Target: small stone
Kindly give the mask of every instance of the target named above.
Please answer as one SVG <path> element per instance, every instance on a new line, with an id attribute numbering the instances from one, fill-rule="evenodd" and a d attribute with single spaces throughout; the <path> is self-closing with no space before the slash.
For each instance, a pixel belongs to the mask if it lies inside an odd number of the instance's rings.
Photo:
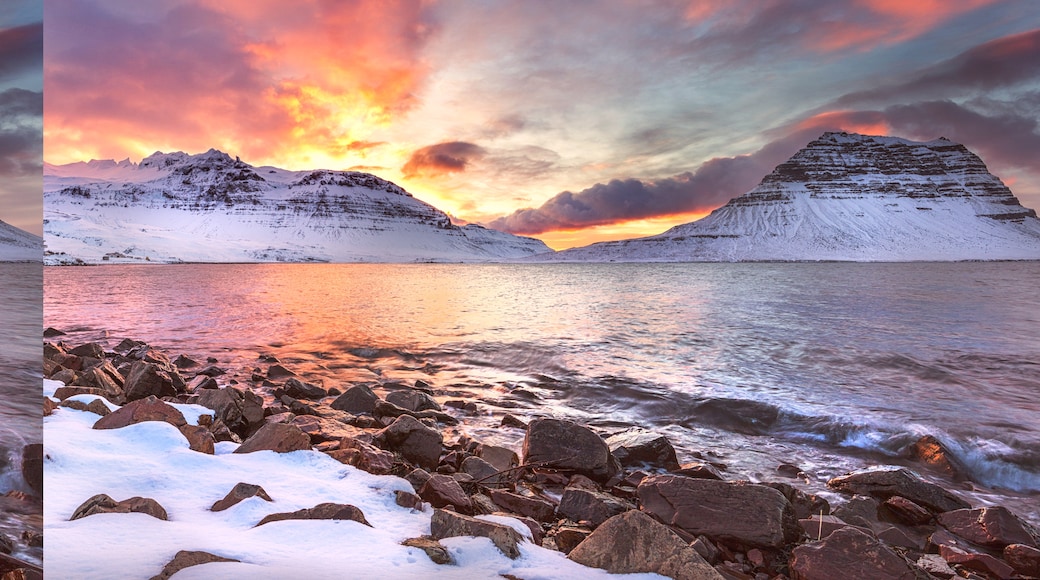
<path id="1" fill-rule="evenodd" d="M 271 514 L 263 518 L 255 527 L 278 521 L 291 520 L 348 520 L 357 522 L 367 526 L 371 526 L 360 509 L 352 505 L 327 502 L 311 508 L 306 508 L 292 512 Z"/>
<path id="2" fill-rule="evenodd" d="M 210 510 L 215 512 L 225 510 L 242 501 L 251 497 L 259 497 L 264 500 L 269 502 L 273 501 L 264 489 L 258 485 L 240 482 L 222 499 L 217 501 L 211 506 Z"/>
<path id="3" fill-rule="evenodd" d="M 343 411 L 353 414 L 358 415 L 363 413 L 371 415 L 375 411 L 376 403 L 381 399 L 366 385 L 355 385 L 347 390 L 333 401 L 330 405 L 332 409 Z"/>
<path id="4" fill-rule="evenodd" d="M 182 550 L 177 552 L 173 559 L 165 565 L 161 573 L 153 577 L 149 580 L 166 580 L 181 570 L 192 566 L 215 562 L 240 562 L 240 560 L 222 557 L 203 551 L 188 551 Z"/>
<path id="5" fill-rule="evenodd" d="M 498 549 L 511 559 L 516 559 L 520 554 L 518 544 L 524 539 L 516 530 L 509 526 L 471 517 L 441 509 L 435 509 L 431 521 L 431 536 L 438 540 L 449 537 L 466 536 L 488 537 Z"/>
<path id="6" fill-rule="evenodd" d="M 1003 551 L 1004 560 L 1016 570 L 1020 574 L 1027 576 L 1040 577 L 1040 549 L 1030 546 L 1022 544 L 1012 544 L 1005 547 Z"/>
<path id="7" fill-rule="evenodd" d="M 678 475 L 701 479 L 708 479 L 724 481 L 725 477 L 718 469 L 709 463 L 698 462 L 684 464 L 679 468 L 672 472 Z"/>
<path id="8" fill-rule="evenodd" d="M 522 495 L 502 490 L 491 489 L 488 493 L 493 502 L 502 508 L 515 513 L 531 517 L 540 522 L 550 522 L 554 518 L 556 509 L 554 505 L 546 500 Z"/>
<path id="9" fill-rule="evenodd" d="M 436 508 L 441 508 L 451 505 L 461 512 L 466 513 L 472 513 L 472 502 L 457 480 L 448 475 L 434 474 L 422 486 L 419 491 L 419 496 Z"/>
<path id="10" fill-rule="evenodd" d="M 279 364 L 273 364 L 268 368 L 267 377 L 271 380 L 281 380 L 297 376 L 294 372 Z"/>
<path id="11" fill-rule="evenodd" d="M 213 455 L 215 451 L 215 439 L 213 435 L 207 427 L 198 425 L 184 425 L 178 428 L 188 441 L 190 449 L 202 453 Z"/>
<path id="12" fill-rule="evenodd" d="M 420 549 L 435 563 L 441 565 L 450 564 L 452 560 L 448 551 L 438 540 L 427 537 L 405 539 L 402 543 L 403 546 L 412 547 Z"/>

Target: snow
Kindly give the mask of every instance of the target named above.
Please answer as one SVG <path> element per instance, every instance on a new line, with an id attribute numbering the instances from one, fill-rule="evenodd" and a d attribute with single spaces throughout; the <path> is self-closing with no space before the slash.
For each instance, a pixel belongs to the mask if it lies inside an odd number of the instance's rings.
<path id="1" fill-rule="evenodd" d="M 612 575 L 571 562 L 564 555 L 524 541 L 519 559 L 509 560 L 487 538 L 449 538 L 442 541 L 455 559 L 452 565 L 436 565 L 420 550 L 399 545 L 403 540 L 429 533 L 432 509 L 420 511 L 396 506 L 394 490 L 413 491 L 409 483 L 397 477 L 372 475 L 342 464 L 317 451 L 302 451 L 280 454 L 269 451 L 233 455 L 236 443 L 218 443 L 215 456 L 194 452 L 176 428 L 164 422 L 145 422 L 114 430 L 92 430 L 97 414 L 61 407 L 44 419 L 45 469 L 45 569 L 49 577 L 86 579 L 151 578 L 180 550 L 199 550 L 242 561 L 238 563 L 210 563 L 187 568 L 172 577 L 176 580 L 196 578 L 256 579 L 369 577 L 374 578 L 436 578 L 473 580 L 510 574 L 527 579 L 620 578 L 647 580 L 664 578 L 655 574 Z M 137 496 L 153 498 L 167 510 L 169 522 L 143 514 L 97 514 L 69 522 L 70 516 L 83 501 L 102 492 L 118 501 Z M 281 521 L 254 527 L 265 515 L 311 507 L 324 502 L 350 503 L 361 509 L 372 528 L 350 521 Z M 240 481 L 261 485 L 274 501 L 250 498 L 220 513 L 208 510 Z M 194 405 L 175 405 L 192 421 L 210 410 Z M 519 520 L 495 517 L 493 521 L 506 521 L 529 536 L 529 531 Z M 62 384 L 45 380 L 44 393 L 51 394 Z M 78 394 L 77 399 L 88 402 L 97 397 Z"/>
<path id="2" fill-rule="evenodd" d="M 0 220 L 0 262 L 12 262 L 41 261 L 43 257 L 43 246 L 41 238 Z"/>
<path id="3" fill-rule="evenodd" d="M 495 261 L 551 251 L 540 241 L 473 226 L 455 227 L 445 213 L 415 198 L 395 184 L 369 174 L 323 170 L 291 171 L 270 167 L 253 167 L 214 149 L 202 154 L 156 153 L 139 163 L 91 160 L 62 166 L 46 165 L 44 178 L 46 263 L 235 262 L 312 261 L 343 262 Z"/>

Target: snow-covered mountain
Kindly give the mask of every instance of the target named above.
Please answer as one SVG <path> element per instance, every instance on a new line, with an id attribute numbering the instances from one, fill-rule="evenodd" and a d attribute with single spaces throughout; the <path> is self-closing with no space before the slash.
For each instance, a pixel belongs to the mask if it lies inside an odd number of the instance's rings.
<path id="1" fill-rule="evenodd" d="M 701 220 L 681 225 L 656 236 L 590 245 L 536 258 L 557 261 L 922 261 L 1040 259 L 1040 222 L 1034 210 L 1024 208 L 1000 179 L 990 173 L 980 158 L 963 146 L 943 138 L 928 142 L 844 133 L 825 133 L 779 166 L 754 189 L 734 199 Z"/>
<path id="2" fill-rule="evenodd" d="M 129 161 L 90 161 L 59 166 L 44 164 L 44 222 L 45 262 L 49 264 L 131 262 L 244 262 L 311 261 L 352 262 L 490 261 L 521 257 L 551 251 L 541 241 L 490 230 L 477 225 L 455 226 L 445 213 L 415 198 L 396 184 L 366 173 L 343 171 L 291 171 L 270 167 L 254 167 L 213 149 L 203 154 L 156 153 L 136 164 Z"/>
<path id="3" fill-rule="evenodd" d="M 41 261 L 43 257 L 43 246 L 41 238 L 0 220 L 0 262 L 12 262 Z"/>

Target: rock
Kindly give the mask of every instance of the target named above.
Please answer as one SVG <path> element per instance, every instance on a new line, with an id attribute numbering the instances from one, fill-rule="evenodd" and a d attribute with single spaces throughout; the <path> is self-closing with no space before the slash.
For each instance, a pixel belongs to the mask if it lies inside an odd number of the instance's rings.
<path id="1" fill-rule="evenodd" d="M 423 505 L 423 503 L 420 497 L 412 493 L 402 490 L 395 490 L 395 503 L 399 506 L 410 509 L 421 510 Z"/>
<path id="2" fill-rule="evenodd" d="M 925 542 L 923 537 L 914 538 L 901 528 L 894 526 L 889 526 L 874 533 L 876 537 L 889 545 L 894 547 L 909 548 L 918 551 L 924 550 Z"/>
<path id="3" fill-rule="evenodd" d="M 193 393 L 203 389 L 218 389 L 219 385 L 214 378 L 204 375 L 197 375 L 189 381 L 186 386 L 186 392 Z"/>
<path id="4" fill-rule="evenodd" d="M 556 546 L 563 554 L 568 554 L 590 535 L 593 531 L 586 526 L 565 524 L 562 524 L 557 527 L 553 536 Z"/>
<path id="5" fill-rule="evenodd" d="M 408 415 L 402 415 L 391 424 L 376 434 L 374 440 L 381 443 L 383 447 L 400 453 L 406 460 L 411 461 L 423 468 L 431 470 L 436 470 L 442 450 L 442 437 L 440 432 L 425 425 L 415 418 Z"/>
<path id="6" fill-rule="evenodd" d="M 508 481 L 504 475 L 500 475 L 497 469 L 485 460 L 475 456 L 469 456 L 464 459 L 460 466 L 460 471 L 468 474 L 472 476 L 474 480 L 485 486 L 495 486 L 502 482 Z"/>
<path id="7" fill-rule="evenodd" d="M 52 327 L 48 327 L 44 330 L 43 337 L 46 338 L 52 338 L 66 335 L 66 333 Z"/>
<path id="8" fill-rule="evenodd" d="M 678 580 L 722 580 L 722 576 L 704 560 L 692 547 L 688 545 L 673 532 L 644 513 L 633 510 L 611 517 L 601 525 L 568 554 L 568 558 L 583 565 L 603 569 L 612 574 L 639 573 L 656 573 Z"/>
<path id="9" fill-rule="evenodd" d="M 304 382 L 294 377 L 287 379 L 285 386 L 285 390 L 286 394 L 293 398 L 317 400 L 327 396 L 327 392 L 319 386 Z"/>
<path id="10" fill-rule="evenodd" d="M 242 501 L 251 497 L 258 497 L 269 502 L 273 501 L 272 499 L 262 487 L 258 485 L 240 482 L 222 499 L 217 501 L 211 506 L 210 510 L 215 512 L 225 510 Z"/>
<path id="11" fill-rule="evenodd" d="M 428 537 L 421 537 L 419 538 L 412 538 L 404 540 L 401 545 L 421 549 L 434 563 L 442 565 L 451 563 L 450 552 L 438 541 Z"/>
<path id="12" fill-rule="evenodd" d="M 912 472 L 904 468 L 884 468 L 865 470 L 831 479 L 827 486 L 846 493 L 871 495 L 882 500 L 898 495 L 936 512 L 944 512 L 971 507 L 967 502 L 939 486 L 925 481 Z"/>
<path id="13" fill-rule="evenodd" d="M 279 364 L 272 364 L 268 369 L 267 378 L 271 380 L 281 380 L 298 376 L 294 372 Z"/>
<path id="14" fill-rule="evenodd" d="M 381 399 L 366 385 L 354 385 L 334 400 L 330 405 L 332 409 L 349 412 L 356 415 L 364 413 L 369 415 L 373 414 L 377 402 Z"/>
<path id="15" fill-rule="evenodd" d="M 1040 549 L 1022 544 L 1012 544 L 1005 547 L 1003 551 L 1004 560 L 1016 570 L 1020 574 L 1025 576 L 1040 577 Z"/>
<path id="16" fill-rule="evenodd" d="M 179 429 L 189 443 L 189 448 L 195 451 L 207 454 L 213 455 L 215 451 L 215 438 L 207 427 L 196 425 L 182 425 Z"/>
<path id="17" fill-rule="evenodd" d="M 525 496 L 507 491 L 493 489 L 488 492 L 491 499 L 494 503 L 504 509 L 514 513 L 530 517 L 540 522 L 551 522 L 555 516 L 556 508 L 552 503 L 538 498 Z"/>
<path id="18" fill-rule="evenodd" d="M 701 479 L 708 479 L 724 481 L 726 479 L 719 470 L 711 464 L 702 462 L 689 463 L 684 464 L 679 468 L 673 471 L 674 474 L 689 477 Z"/>
<path id="19" fill-rule="evenodd" d="M 593 431 L 585 427 L 569 421 L 554 419 L 535 419 L 529 424 L 522 447 L 523 463 L 534 463 L 557 469 L 571 470 L 580 473 L 600 482 L 605 482 L 615 476 L 620 470 L 620 466 L 611 453 L 605 441 Z"/>
<path id="20" fill-rule="evenodd" d="M 248 390 L 241 390 L 231 387 L 216 389 L 207 389 L 200 391 L 197 403 L 215 411 L 215 420 L 220 420 L 229 430 L 244 437 L 253 427 L 263 422 L 263 398 Z"/>
<path id="21" fill-rule="evenodd" d="M 828 537 L 832 532 L 849 526 L 850 525 L 837 516 L 829 515 L 814 515 L 808 518 L 799 519 L 799 523 L 806 535 L 811 540 L 819 540 Z"/>
<path id="22" fill-rule="evenodd" d="M 346 437 L 340 440 L 339 449 L 327 452 L 330 456 L 344 464 L 352 465 L 364 471 L 378 475 L 388 474 L 393 469 L 394 457 L 392 453 L 377 448 L 352 437 Z"/>
<path id="23" fill-rule="evenodd" d="M 840 505 L 832 511 L 832 515 L 838 516 L 843 520 L 851 525 L 861 526 L 867 529 L 873 529 L 882 527 L 878 515 L 880 508 L 880 502 L 873 497 L 860 495 L 856 495 L 851 498 L 844 504 Z"/>
<path id="24" fill-rule="evenodd" d="M 508 557 L 515 560 L 520 554 L 518 545 L 523 539 L 521 535 L 510 526 L 471 517 L 441 509 L 435 509 L 431 521 L 431 536 L 437 540 L 449 537 L 466 536 L 488 537 L 496 547 Z"/>
<path id="25" fill-rule="evenodd" d="M 941 442 L 935 437 L 931 435 L 925 435 L 907 448 L 904 454 L 910 459 L 919 461 L 939 470 L 952 477 L 959 476 L 964 472 L 963 466 Z"/>
<path id="26" fill-rule="evenodd" d="M 417 491 L 433 476 L 428 472 L 420 468 L 417 468 L 405 475 L 405 478 L 413 487 Z"/>
<path id="27" fill-rule="evenodd" d="M 309 435 L 312 442 L 316 444 L 325 441 L 337 441 L 357 435 L 360 431 L 353 426 L 345 424 L 336 420 L 312 415 L 295 416 L 290 422 Z"/>
<path id="28" fill-rule="evenodd" d="M 690 545 L 707 563 L 712 564 L 716 563 L 718 560 L 720 551 L 710 539 L 703 535 L 699 535 Z"/>
<path id="29" fill-rule="evenodd" d="M 526 429 L 529 425 L 527 423 L 511 414 L 507 414 L 503 416 L 500 425 L 504 427 L 510 427 L 522 429 Z"/>
<path id="30" fill-rule="evenodd" d="M 43 397 L 42 412 L 43 416 L 48 416 L 52 414 L 54 410 L 58 408 L 58 404 L 53 401 L 50 397 Z"/>
<path id="31" fill-rule="evenodd" d="M 990 576 L 1005 580 L 1010 579 L 1014 573 L 1014 569 L 1006 563 L 988 554 L 974 553 L 952 546 L 942 545 L 939 551 L 941 556 L 949 565 L 959 565 L 970 570 L 978 571 Z"/>
<path id="32" fill-rule="evenodd" d="M 179 369 L 185 369 L 197 366 L 199 363 L 193 359 L 181 353 L 170 362 Z"/>
<path id="33" fill-rule="evenodd" d="M 420 497 L 436 508 L 442 508 L 449 505 L 453 506 L 459 511 L 465 513 L 472 513 L 472 502 L 457 480 L 448 475 L 434 474 L 421 486 L 418 493 Z"/>
<path id="34" fill-rule="evenodd" d="M 142 361 L 135 361 L 131 366 L 130 371 L 124 382 L 124 394 L 126 401 L 132 401 L 152 396 L 159 397 L 174 396 L 185 389 L 183 381 L 173 366 L 168 364 L 165 368 L 159 364 Z"/>
<path id="35" fill-rule="evenodd" d="M 884 501 L 881 506 L 881 513 L 887 516 L 896 522 L 911 525 L 920 525 L 928 523 L 932 520 L 932 515 L 928 510 L 909 500 L 900 496 L 892 496 Z"/>
<path id="36" fill-rule="evenodd" d="M 633 509 L 631 505 L 609 494 L 578 488 L 569 487 L 564 492 L 557 510 L 560 515 L 579 522 L 588 520 L 594 529 L 611 517 Z"/>
<path id="37" fill-rule="evenodd" d="M 106 360 L 100 364 L 83 372 L 79 379 L 84 386 L 90 386 L 102 389 L 102 395 L 113 401 L 118 401 L 125 397 L 125 381 L 123 377 L 113 365 L 110 361 Z"/>
<path id="38" fill-rule="evenodd" d="M 670 475 L 658 475 L 645 478 L 638 487 L 638 493 L 643 509 L 662 521 L 678 527 L 693 535 L 703 534 L 715 540 L 730 541 L 753 547 L 779 548 L 800 538 L 803 534 L 790 503 L 779 491 L 765 486 L 738 482 L 732 483 Z"/>
<path id="39" fill-rule="evenodd" d="M 767 482 L 762 484 L 776 489 L 782 493 L 792 505 L 797 519 L 804 519 L 816 515 L 824 514 L 825 515 L 830 514 L 830 506 L 827 500 L 815 495 L 810 495 L 791 485 L 783 482 Z"/>
<path id="40" fill-rule="evenodd" d="M 21 470 L 22 475 L 25 482 L 38 496 L 42 496 L 43 480 L 43 472 L 44 456 L 42 443 L 33 443 L 24 446 L 22 451 Z"/>
<path id="41" fill-rule="evenodd" d="M 77 346 L 68 352 L 71 354 L 82 357 L 88 357 L 98 359 L 105 359 L 105 353 L 104 349 L 100 344 L 93 342 Z"/>
<path id="42" fill-rule="evenodd" d="M 612 454 L 624 467 L 638 467 L 645 464 L 671 471 L 680 468 L 674 448 L 666 437 L 643 429 L 635 429 L 630 431 L 616 434 L 607 438 L 606 442 Z"/>
<path id="43" fill-rule="evenodd" d="M 130 402 L 96 421 L 93 426 L 94 429 L 115 429 L 146 421 L 163 421 L 179 428 L 187 424 L 183 414 L 175 408 L 151 395 L 146 398 L 138 399 Z"/>
<path id="44" fill-rule="evenodd" d="M 518 466 L 519 464 L 519 458 L 517 454 L 508 448 L 493 445 L 481 444 L 476 448 L 476 455 L 493 466 L 496 470 L 504 472 Z"/>
<path id="45" fill-rule="evenodd" d="M 64 400 L 60 405 L 62 407 L 70 408 L 82 411 L 94 413 L 102 417 L 106 416 L 112 412 L 110 408 L 105 403 L 103 398 L 95 398 L 89 403 L 84 403 L 78 400 L 68 399 Z"/>
<path id="46" fill-rule="evenodd" d="M 87 395 L 104 396 L 104 390 L 96 387 L 68 386 L 63 386 L 55 390 L 54 397 L 63 401 L 70 397 L 83 394 Z"/>
<path id="47" fill-rule="evenodd" d="M 173 559 L 165 565 L 161 572 L 157 575 L 152 577 L 150 580 L 167 580 L 179 571 L 192 566 L 215 562 L 240 562 L 240 560 L 222 557 L 203 551 L 188 551 L 182 550 L 177 552 Z"/>
<path id="48" fill-rule="evenodd" d="M 0 580 L 43 580 L 43 572 L 41 567 L 35 565 L 21 560 L 13 556 L 4 554 L 0 554 Z"/>
<path id="49" fill-rule="evenodd" d="M 196 372 L 196 375 L 204 375 L 213 378 L 224 375 L 227 373 L 226 369 L 210 364 Z"/>
<path id="50" fill-rule="evenodd" d="M 392 417 L 396 417 L 404 415 L 409 415 L 418 419 L 431 419 L 449 425 L 456 425 L 460 422 L 450 415 L 439 411 L 428 410 L 422 411 L 412 411 L 398 406 L 386 401 L 377 400 L 373 411 L 373 415 L 379 418 Z"/>
<path id="51" fill-rule="evenodd" d="M 997 506 L 975 509 L 962 509 L 942 513 L 937 516 L 938 523 L 954 534 L 982 546 L 999 550 L 1010 544 L 1022 544 L 1037 547 L 1037 540 L 1020 519 L 1006 508 Z"/>
<path id="52" fill-rule="evenodd" d="M 118 502 L 105 494 L 98 494 L 88 499 L 75 510 L 70 521 L 100 513 L 143 513 L 162 520 L 168 519 L 165 509 L 152 498 L 134 497 Z"/>
<path id="53" fill-rule="evenodd" d="M 410 389 L 391 392 L 386 397 L 386 401 L 404 409 L 415 412 L 419 412 L 429 410 L 438 411 L 442 411 L 442 407 L 431 397 L 422 391 Z"/>
<path id="54" fill-rule="evenodd" d="M 918 559 L 916 563 L 917 567 L 923 570 L 929 574 L 936 577 L 948 579 L 956 576 L 956 571 L 948 565 L 946 561 L 938 554 L 923 554 Z"/>
<path id="55" fill-rule="evenodd" d="M 249 453 L 264 450 L 269 450 L 281 453 L 303 450 L 307 450 L 311 448 L 310 438 L 297 427 L 290 424 L 283 424 L 269 423 L 264 425 L 253 435 L 246 439 L 233 453 Z"/>
<path id="56" fill-rule="evenodd" d="M 856 528 L 848 527 L 833 532 L 823 541 L 801 545 L 793 549 L 789 563 L 790 574 L 793 580 L 832 580 L 836 578 L 869 578 L 873 580 L 897 579 L 902 580 L 914 580 L 917 576 L 904 559 L 869 534 Z"/>
<path id="57" fill-rule="evenodd" d="M 268 523 L 287 520 L 348 520 L 357 522 L 367 526 L 371 526 L 360 509 L 352 505 L 327 502 L 313 507 L 286 513 L 275 513 L 264 517 L 255 527 L 259 527 Z"/>

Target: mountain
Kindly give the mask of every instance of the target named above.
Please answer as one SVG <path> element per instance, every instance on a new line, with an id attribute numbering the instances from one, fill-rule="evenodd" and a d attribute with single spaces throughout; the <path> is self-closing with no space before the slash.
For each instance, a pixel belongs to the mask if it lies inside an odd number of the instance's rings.
<path id="1" fill-rule="evenodd" d="M 981 159 L 965 147 L 944 138 L 927 142 L 915 142 L 899 138 L 828 132 L 806 146 L 764 178 L 759 185 L 700 220 L 675 227 L 657 236 L 601 243 L 535 258 L 556 261 L 925 261 L 1040 259 L 1040 223 L 1034 210 L 1023 207 L 1001 180 L 990 173 Z"/>
<path id="2" fill-rule="evenodd" d="M 41 238 L 0 220 L 0 262 L 14 262 L 41 261 L 43 257 L 43 246 Z"/>
<path id="3" fill-rule="evenodd" d="M 59 166 L 44 164 L 44 219 L 45 263 L 54 264 L 133 262 L 231 262 L 318 261 L 341 262 L 495 261 L 551 251 L 541 241 L 487 229 L 478 225 L 456 226 L 445 213 L 417 199 L 396 184 L 366 173 L 327 170 L 291 171 L 270 167 L 254 167 L 213 149 L 203 154 L 156 153 L 137 163 L 113 160 L 82 162 Z"/>

